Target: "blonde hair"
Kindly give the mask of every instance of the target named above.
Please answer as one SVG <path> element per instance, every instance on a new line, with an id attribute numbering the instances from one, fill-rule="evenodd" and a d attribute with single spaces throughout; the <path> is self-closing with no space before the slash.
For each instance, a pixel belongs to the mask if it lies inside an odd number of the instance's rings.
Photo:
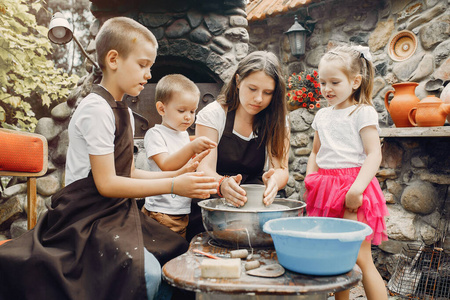
<path id="1" fill-rule="evenodd" d="M 159 80 L 156 86 L 155 97 L 155 102 L 159 101 L 166 105 L 170 100 L 173 94 L 174 93 L 179 92 L 186 93 L 190 93 L 200 96 L 200 91 L 193 81 L 192 81 L 183 75 L 179 74 L 170 74 L 165 76 Z"/>
<path id="2" fill-rule="evenodd" d="M 116 50 L 119 54 L 126 59 L 134 47 L 136 47 L 136 41 L 141 40 L 147 41 L 154 45 L 156 50 L 158 46 L 157 40 L 151 31 L 147 28 L 133 19 L 125 17 L 114 17 L 107 20 L 102 26 L 96 37 L 95 41 L 99 67 L 104 71 L 105 65 L 106 54 L 111 50 Z"/>
<path id="3" fill-rule="evenodd" d="M 346 45 L 342 46 L 339 46 L 328 51 L 321 59 L 319 65 L 325 62 L 336 61 L 340 61 L 340 69 L 347 77 L 349 81 L 353 80 L 357 75 L 361 75 L 361 83 L 359 87 L 353 91 L 352 95 L 353 99 L 360 105 L 364 104 L 373 106 L 372 99 L 372 94 L 374 82 L 374 68 L 372 62 L 364 56 L 360 50 L 354 46 Z"/>

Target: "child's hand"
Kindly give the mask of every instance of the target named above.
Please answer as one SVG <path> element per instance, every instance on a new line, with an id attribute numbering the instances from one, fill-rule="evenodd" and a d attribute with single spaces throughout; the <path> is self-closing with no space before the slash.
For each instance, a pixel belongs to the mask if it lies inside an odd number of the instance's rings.
<path id="1" fill-rule="evenodd" d="M 214 142 L 208 138 L 204 136 L 200 136 L 191 141 L 191 145 L 193 152 L 197 154 L 206 150 L 211 149 L 217 146 L 217 143 Z"/>
<path id="2" fill-rule="evenodd" d="M 203 158 L 207 156 L 210 152 L 211 150 L 208 149 L 200 153 L 186 163 L 183 167 L 178 170 L 177 175 L 179 175 L 190 172 L 195 172 Z"/>
<path id="3" fill-rule="evenodd" d="M 264 173 L 262 177 L 264 183 L 266 187 L 264 194 L 264 198 L 263 201 L 266 206 L 271 205 L 274 200 L 277 194 L 278 190 L 278 186 L 276 181 L 274 177 L 272 176 L 275 172 L 275 171 L 272 167 L 271 169 Z"/>
<path id="4" fill-rule="evenodd" d="M 191 198 L 198 198 L 205 199 L 210 197 L 210 194 L 215 194 L 217 190 L 218 183 L 214 177 L 206 176 L 203 175 L 203 172 L 191 172 L 178 176 L 174 178 L 173 191 L 175 194 Z"/>
<path id="5" fill-rule="evenodd" d="M 351 213 L 355 213 L 359 210 L 358 209 L 362 204 L 363 199 L 363 195 L 360 193 L 354 192 L 350 189 L 347 193 L 345 199 L 345 206 L 347 210 Z"/>

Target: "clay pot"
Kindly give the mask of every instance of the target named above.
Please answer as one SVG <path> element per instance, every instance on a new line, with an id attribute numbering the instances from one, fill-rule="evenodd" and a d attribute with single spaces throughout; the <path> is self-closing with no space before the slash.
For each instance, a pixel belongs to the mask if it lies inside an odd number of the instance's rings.
<path id="1" fill-rule="evenodd" d="M 450 83 L 448 83 L 442 91 L 440 95 L 440 98 L 443 102 L 444 103 L 450 104 Z M 447 120 L 450 124 L 450 113 L 447 117 Z"/>
<path id="2" fill-rule="evenodd" d="M 418 103 L 417 107 L 412 108 L 409 113 L 408 117 L 411 123 L 415 126 L 424 127 L 443 126 L 445 122 L 446 117 L 450 112 L 450 103 L 447 104 L 442 102 L 442 100 L 436 97 L 431 95 L 426 97 Z"/>
<path id="3" fill-rule="evenodd" d="M 263 202 L 265 187 L 265 185 L 259 184 L 243 184 L 239 186 L 244 189 L 246 193 L 247 201 L 242 207 L 246 209 L 264 209 L 265 207 L 264 203 Z"/>
<path id="4" fill-rule="evenodd" d="M 396 127 L 412 127 L 413 125 L 410 121 L 408 116 L 410 111 L 414 107 L 416 107 L 420 100 L 415 94 L 415 89 L 419 84 L 415 82 L 405 82 L 403 83 L 398 83 L 392 85 L 394 89 L 387 92 L 385 96 L 385 104 L 386 108 L 390 115 Z M 393 99 L 389 102 L 389 96 L 392 92 L 394 95 Z"/>

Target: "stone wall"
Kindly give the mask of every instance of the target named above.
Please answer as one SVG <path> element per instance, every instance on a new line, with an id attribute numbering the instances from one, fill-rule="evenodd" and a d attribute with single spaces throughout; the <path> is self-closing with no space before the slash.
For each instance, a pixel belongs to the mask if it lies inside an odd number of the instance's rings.
<path id="1" fill-rule="evenodd" d="M 94 39 L 103 23 L 108 19 L 114 16 L 125 16 L 135 19 L 148 28 L 153 32 L 158 41 L 158 58 L 154 67 L 161 61 L 177 58 L 183 58 L 185 63 L 192 63 L 191 68 L 196 68 L 200 63 L 218 83 L 228 80 L 238 62 L 247 55 L 249 36 L 246 28 L 247 24 L 244 1 L 238 0 L 221 1 L 217 0 L 206 1 L 188 0 L 180 0 L 178 5 L 171 4 L 155 1 L 151 3 L 144 1 L 136 9 L 137 2 L 127 5 L 127 1 L 122 1 L 121 5 L 113 5 L 108 1 L 92 0 L 93 4 L 90 9 L 96 18 L 90 28 L 91 42 L 86 49 L 89 54 L 95 57 L 95 46 Z M 92 75 L 88 75 L 80 79 L 78 86 L 69 97 L 66 102 L 61 103 L 51 111 L 51 115 L 40 119 L 34 132 L 44 135 L 49 143 L 49 165 L 47 174 L 37 180 L 38 206 L 38 217 L 50 207 L 51 201 L 51 195 L 64 186 L 64 176 L 65 160 L 68 144 L 68 134 L 67 130 L 70 117 L 77 105 L 90 91 L 93 80 Z M 26 178 L 13 177 L 7 184 L 7 188 L 0 194 L 0 240 L 17 237 L 27 230 L 26 223 Z M 136 140 L 136 148 L 141 149 L 137 156 L 136 167 L 146 168 L 145 156 L 142 150 L 142 140 Z M 92 65 L 86 59 L 86 68 L 88 72 L 92 72 Z"/>
<path id="2" fill-rule="evenodd" d="M 246 17 L 244 1 L 239 0 L 227 1 L 214 0 L 210 1 L 183 0 L 167 2 L 149 1 L 136 1 L 136 3 L 127 5 L 127 1 L 122 1 L 122 7 L 115 6 L 107 1 L 97 0 L 91 0 L 93 4 L 90 8 L 96 19 L 91 29 L 91 34 L 95 35 L 102 23 L 113 16 L 125 16 L 135 19 L 152 31 L 158 41 L 158 59 L 155 65 L 165 57 L 182 57 L 192 62 L 204 65 L 222 82 L 226 81 L 232 74 L 233 67 L 248 53 L 248 46 L 249 36 L 246 28 L 248 24 Z M 92 52 L 95 48 L 93 39 L 87 50 Z"/>
<path id="3" fill-rule="evenodd" d="M 355 43 L 369 46 L 373 55 L 376 74 L 374 93 L 374 105 L 379 114 L 380 127 L 392 127 L 393 123 L 385 107 L 384 96 L 394 83 L 409 81 L 419 82 L 415 93 L 421 100 L 429 94 L 439 95 L 443 84 L 450 81 L 450 2 L 434 0 L 422 1 L 399 0 L 383 1 L 343 1 L 337 0 L 314 4 L 307 10 L 292 11 L 288 14 L 260 21 L 250 23 L 248 29 L 250 36 L 250 51 L 264 49 L 272 51 L 280 57 L 286 74 L 298 73 L 308 68 L 317 68 L 320 58 L 329 48 L 342 43 Z M 383 160 L 377 176 L 387 200 L 390 216 L 386 218 L 389 240 L 374 250 L 375 260 L 384 277 L 388 279 L 394 268 L 395 258 L 404 246 L 410 243 L 421 243 L 430 244 L 442 239 L 444 228 L 450 220 L 450 215 L 446 214 L 450 207 L 450 162 L 448 155 L 450 137 L 391 138 L 382 138 L 383 148 Z M 291 127 L 291 150 L 289 162 L 290 176 L 286 190 L 289 198 L 301 199 L 305 190 L 303 180 L 305 175 L 307 162 L 312 146 L 313 129 L 310 127 L 316 112 L 303 109 L 298 109 L 290 113 Z M 305 16 L 309 14 L 310 22 L 315 24 L 313 33 L 308 35 L 305 55 L 297 59 L 290 54 L 289 42 L 284 32 L 288 30 L 294 21 L 294 14 Z M 417 36 L 418 46 L 413 56 L 406 60 L 399 62 L 392 60 L 388 54 L 390 38 L 405 28 L 411 31 Z M 447 236 L 445 248 L 450 249 L 449 234 Z"/>

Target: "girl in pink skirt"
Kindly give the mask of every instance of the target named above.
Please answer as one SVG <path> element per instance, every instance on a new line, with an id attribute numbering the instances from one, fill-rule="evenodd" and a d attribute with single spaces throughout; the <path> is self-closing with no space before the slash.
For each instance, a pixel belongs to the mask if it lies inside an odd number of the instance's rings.
<path id="1" fill-rule="evenodd" d="M 381 163 L 381 149 L 379 136 L 378 115 L 371 100 L 374 77 L 374 71 L 369 48 L 360 46 L 341 46 L 327 52 L 322 58 L 319 64 L 319 77 L 323 96 L 327 99 L 329 106 L 318 111 L 312 125 L 315 132 L 312 151 L 308 161 L 305 183 L 306 188 L 305 199 L 307 203 L 307 214 L 311 216 L 332 217 L 356 220 L 368 224 L 374 231 L 362 244 L 356 261 L 363 274 L 363 284 L 368 300 L 382 300 L 388 298 L 385 285 L 373 262 L 371 251 L 371 243 L 377 245 L 387 239 L 386 228 L 384 218 L 388 213 L 384 197 L 375 175 Z M 349 289 L 335 294 L 335 300 L 349 299 Z"/>

